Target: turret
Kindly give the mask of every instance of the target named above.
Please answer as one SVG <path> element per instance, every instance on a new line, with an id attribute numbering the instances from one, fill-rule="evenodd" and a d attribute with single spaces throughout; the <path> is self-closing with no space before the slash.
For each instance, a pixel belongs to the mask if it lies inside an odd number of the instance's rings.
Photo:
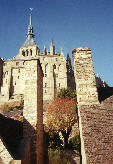
<path id="1" fill-rule="evenodd" d="M 55 47 L 52 39 L 50 47 L 50 55 L 55 55 Z"/>
<path id="2" fill-rule="evenodd" d="M 44 55 L 47 55 L 47 51 L 45 45 L 44 48 Z"/>
<path id="3" fill-rule="evenodd" d="M 64 56 L 64 52 L 62 48 L 61 49 L 61 56 L 65 57 Z"/>

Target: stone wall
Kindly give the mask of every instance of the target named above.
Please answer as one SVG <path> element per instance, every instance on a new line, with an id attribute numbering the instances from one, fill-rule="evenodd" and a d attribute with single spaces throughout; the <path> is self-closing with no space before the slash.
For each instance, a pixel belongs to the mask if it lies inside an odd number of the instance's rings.
<path id="1" fill-rule="evenodd" d="M 36 162 L 36 129 L 38 126 L 38 130 L 40 134 L 39 138 L 41 135 L 40 142 L 40 146 L 38 143 L 38 147 L 37 149 L 41 149 L 39 147 L 41 147 L 43 143 L 43 123 L 42 125 L 43 119 L 43 106 L 42 108 L 43 102 L 42 98 L 43 96 L 43 92 L 42 94 L 43 88 L 42 90 L 43 84 L 43 74 L 41 68 L 41 67 L 38 60 L 29 60 L 31 61 L 26 61 L 26 65 L 25 70 L 26 71 L 25 84 L 24 102 L 24 108 L 23 113 L 24 119 L 23 126 L 24 124 L 23 131 L 24 136 L 27 136 L 31 138 L 31 161 L 35 163 Z M 42 153 L 42 150 L 38 150 L 41 151 Z"/>
<path id="2" fill-rule="evenodd" d="M 73 56 L 73 60 L 74 72 L 76 84 L 77 97 L 77 101 L 79 105 L 82 104 L 94 104 L 99 103 L 98 100 L 98 95 L 96 85 L 96 83 L 94 71 L 90 48 L 86 47 L 80 47 L 82 48 L 77 48 L 72 51 Z"/>

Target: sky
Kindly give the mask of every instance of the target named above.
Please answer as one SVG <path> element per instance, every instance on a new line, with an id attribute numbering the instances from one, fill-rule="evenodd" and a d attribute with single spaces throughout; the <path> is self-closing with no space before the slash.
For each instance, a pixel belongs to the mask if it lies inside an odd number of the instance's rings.
<path id="1" fill-rule="evenodd" d="M 8 59 L 12 58 L 18 54 L 19 49 L 26 39 L 26 35 L 29 22 L 29 14 L 30 16 L 29 8 L 34 8 L 32 15 L 32 22 L 34 29 L 35 41 L 38 45 L 41 51 L 43 51 L 44 44 L 49 51 L 51 40 L 53 39 L 56 48 L 56 52 L 59 52 L 62 46 L 66 57 L 68 52 L 72 60 L 72 49 L 82 47 L 87 47 L 91 48 L 94 66 L 95 74 L 101 77 L 101 79 L 105 81 L 113 88 L 113 0 L 0 0 L 0 57 L 5 58 L 3 59 Z"/>

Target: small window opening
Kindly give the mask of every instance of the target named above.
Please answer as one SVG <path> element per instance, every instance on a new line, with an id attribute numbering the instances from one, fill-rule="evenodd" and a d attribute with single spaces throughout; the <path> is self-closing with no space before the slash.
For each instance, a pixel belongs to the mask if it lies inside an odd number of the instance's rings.
<path id="1" fill-rule="evenodd" d="M 32 50 L 30 48 L 30 54 L 32 57 Z"/>
<path id="2" fill-rule="evenodd" d="M 45 87 L 47 87 L 47 83 L 45 83 Z"/>
<path id="3" fill-rule="evenodd" d="M 16 66 L 19 66 L 19 62 L 16 62 Z"/>

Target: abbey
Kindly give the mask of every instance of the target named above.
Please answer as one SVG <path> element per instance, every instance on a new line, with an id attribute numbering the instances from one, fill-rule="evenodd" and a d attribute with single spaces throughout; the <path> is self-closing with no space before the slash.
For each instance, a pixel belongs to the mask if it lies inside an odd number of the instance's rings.
<path id="1" fill-rule="evenodd" d="M 44 108 L 48 105 L 50 101 L 54 98 L 59 89 L 64 87 L 65 88 L 70 87 L 71 89 L 75 89 L 75 85 L 74 74 L 72 69 L 71 60 L 68 54 L 67 57 L 67 61 L 66 59 L 63 51 L 61 47 L 61 52 L 56 53 L 55 47 L 52 39 L 49 52 L 45 47 L 44 46 L 44 51 L 40 53 L 40 49 L 39 46 L 35 43 L 34 39 L 34 35 L 32 23 L 32 15 L 30 15 L 30 22 L 28 28 L 27 38 L 23 45 L 20 47 L 19 52 L 16 57 L 12 57 L 14 58 L 10 60 L 4 60 L 0 58 L 0 100 L 1 102 L 5 102 L 11 99 L 20 99 L 24 96 L 25 84 L 25 79 L 27 78 L 26 69 L 28 62 L 29 64 L 29 70 L 32 69 L 32 63 L 31 61 L 39 59 L 40 61 L 43 72 L 43 96 Z M 31 92 L 31 96 L 32 98 L 32 94 Z"/>

